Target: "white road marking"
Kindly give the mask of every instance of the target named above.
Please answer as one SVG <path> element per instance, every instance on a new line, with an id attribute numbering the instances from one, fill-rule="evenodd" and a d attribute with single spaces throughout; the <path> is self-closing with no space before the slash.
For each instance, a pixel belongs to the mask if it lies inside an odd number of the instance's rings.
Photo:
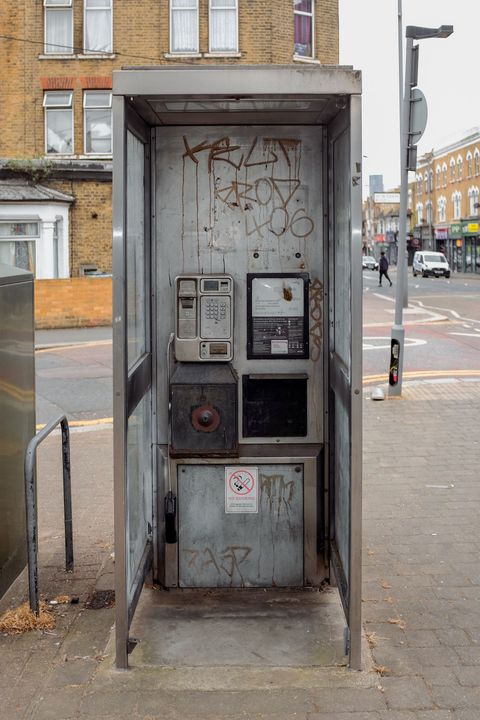
<path id="1" fill-rule="evenodd" d="M 364 350 L 390 349 L 391 343 L 391 338 L 386 336 L 371 336 L 364 338 L 363 347 Z M 427 344 L 427 341 L 425 340 L 414 338 L 410 338 L 406 337 L 404 343 L 405 347 L 413 347 Z M 382 341 L 381 344 L 372 344 L 368 341 Z M 385 341 L 387 341 L 385 345 L 383 342 Z"/>
<path id="2" fill-rule="evenodd" d="M 456 332 L 449 332 L 448 334 L 460 336 L 474 337 L 479 338 L 480 336 L 480 335 L 476 334 L 476 333 Z M 476 331 L 479 332 L 480 332 L 480 331 Z"/>

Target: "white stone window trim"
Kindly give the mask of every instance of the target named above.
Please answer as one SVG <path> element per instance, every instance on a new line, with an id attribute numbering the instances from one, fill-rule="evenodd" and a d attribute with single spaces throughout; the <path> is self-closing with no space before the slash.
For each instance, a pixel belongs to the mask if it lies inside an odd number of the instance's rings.
<path id="1" fill-rule="evenodd" d="M 320 65 L 321 61 L 315 58 L 311 57 L 307 57 L 296 55 L 293 56 L 293 61 L 297 62 L 301 62 L 309 64 L 315 64 Z"/>
<path id="2" fill-rule="evenodd" d="M 469 216 L 476 216 L 480 215 L 480 208 L 474 206 L 479 203 L 479 188 L 476 186 L 472 186 L 468 189 L 469 207 L 469 211 L 470 209 Z"/>
<path id="3" fill-rule="evenodd" d="M 111 60 L 117 57 L 115 53 L 93 53 L 93 52 L 86 55 L 82 53 L 80 54 L 48 54 L 50 55 L 41 54 L 37 56 L 37 60 L 59 60 L 63 59 L 68 60 Z"/>
<path id="4" fill-rule="evenodd" d="M 24 238 L 35 242 L 35 279 L 69 278 L 69 203 L 43 203 L 25 202 L 20 204 L 16 203 L 3 203 L 0 207 L 0 221 L 21 222 L 35 222 L 39 224 L 39 238 Z M 62 229 L 61 236 L 57 238 L 57 259 L 55 259 L 55 245 L 54 238 L 56 225 L 59 221 Z M 58 274 L 54 275 L 56 264 L 58 268 Z"/>
<path id="5" fill-rule="evenodd" d="M 453 205 L 453 220 L 457 220 L 461 219 L 461 213 L 462 195 L 460 191 L 455 191 L 451 197 Z"/>

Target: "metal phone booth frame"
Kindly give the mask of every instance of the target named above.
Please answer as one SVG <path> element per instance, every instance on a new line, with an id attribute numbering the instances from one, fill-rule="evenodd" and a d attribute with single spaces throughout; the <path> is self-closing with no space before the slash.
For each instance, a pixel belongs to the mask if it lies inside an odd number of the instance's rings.
<path id="1" fill-rule="evenodd" d="M 116 607 L 116 660 L 118 668 L 128 667 L 129 629 L 145 578 L 173 587 L 230 587 L 317 586 L 326 581 L 338 587 L 346 618 L 350 668 L 361 667 L 361 438 L 362 434 L 361 115 L 361 73 L 339 66 L 225 66 L 132 68 L 114 72 L 113 271 L 114 436 Z M 239 545 L 247 526 L 253 539 L 242 557 L 230 558 L 228 578 L 223 575 L 225 564 L 214 559 L 223 546 Z M 221 338 L 205 341 L 223 321 Z"/>

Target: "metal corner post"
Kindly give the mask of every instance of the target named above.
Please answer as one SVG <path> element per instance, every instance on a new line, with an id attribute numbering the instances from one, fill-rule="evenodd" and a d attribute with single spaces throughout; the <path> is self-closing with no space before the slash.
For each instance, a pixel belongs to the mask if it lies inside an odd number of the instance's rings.
<path id="1" fill-rule="evenodd" d="M 123 669 L 128 668 L 128 619 L 127 596 L 125 517 L 126 509 L 126 392 L 127 372 L 125 348 L 126 342 L 125 243 L 124 239 L 125 221 L 124 201 L 125 183 L 124 175 L 125 155 L 125 97 L 113 96 L 113 142 L 114 148 L 113 217 L 113 364 L 114 458 L 114 524 L 115 546 L 115 618 L 116 666 Z"/>

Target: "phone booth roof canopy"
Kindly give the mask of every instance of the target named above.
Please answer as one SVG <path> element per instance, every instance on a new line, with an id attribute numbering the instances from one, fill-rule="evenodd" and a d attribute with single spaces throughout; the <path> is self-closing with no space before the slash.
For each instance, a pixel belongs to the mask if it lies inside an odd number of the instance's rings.
<path id="1" fill-rule="evenodd" d="M 278 66 L 274 65 L 236 66 L 225 65 L 201 67 L 186 66 L 173 68 L 153 67 L 126 68 L 113 73 L 113 95 L 127 96 L 139 115 L 151 126 L 233 124 L 323 125 L 331 121 L 346 105 L 347 96 L 361 94 L 361 73 L 348 66 Z"/>

